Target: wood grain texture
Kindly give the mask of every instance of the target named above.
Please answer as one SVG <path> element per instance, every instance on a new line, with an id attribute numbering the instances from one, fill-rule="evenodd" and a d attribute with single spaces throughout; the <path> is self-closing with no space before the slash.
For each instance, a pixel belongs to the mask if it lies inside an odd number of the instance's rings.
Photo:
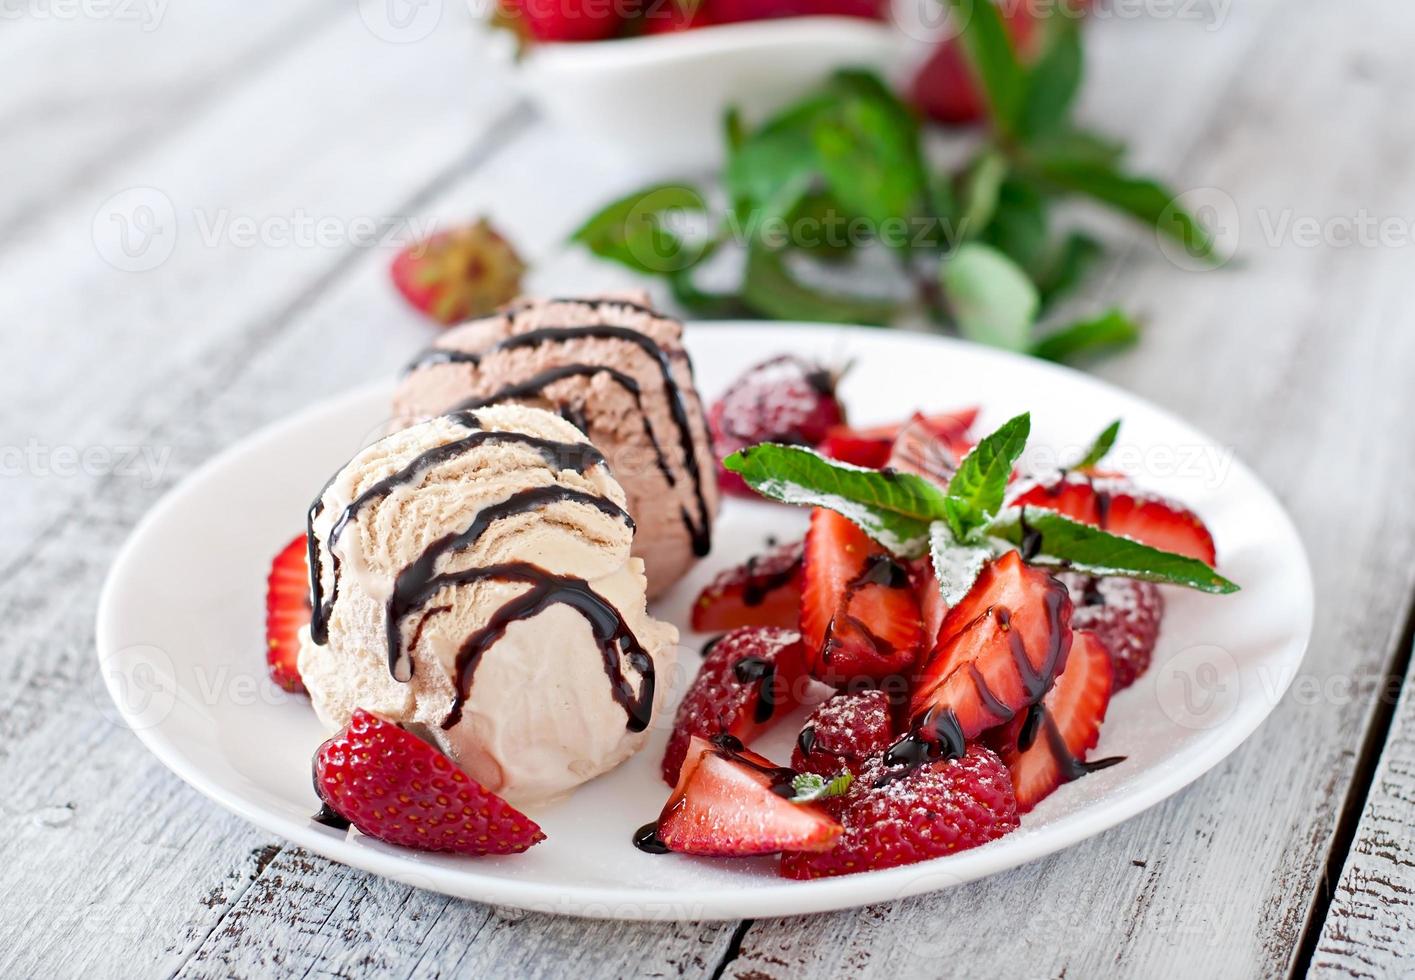
<path id="1" fill-rule="evenodd" d="M 1415 666 L 1403 677 L 1392 675 L 1386 696 L 1392 696 L 1404 684 L 1344 868 L 1337 885 L 1312 958 L 1310 976 L 1331 980 L 1374 980 L 1415 975 Z"/>
<path id="2" fill-rule="evenodd" d="M 1396 439 L 1412 412 L 1404 367 L 1415 361 L 1415 334 L 1406 327 L 1409 251 L 1269 245 L 1261 217 L 1292 207 L 1299 216 L 1397 215 L 1415 190 L 1409 131 L 1384 124 L 1404 107 L 1413 71 L 1400 40 L 1415 26 L 1415 10 L 1384 0 L 1358 12 L 1312 0 L 1282 4 L 1254 1 L 1235 9 L 1219 31 L 1163 22 L 1098 21 L 1086 113 L 1131 139 L 1144 165 L 1229 194 L 1243 218 L 1243 266 L 1204 275 L 1173 268 L 1136 234 L 1103 221 L 1099 227 L 1130 250 L 1077 306 L 1117 301 L 1149 315 L 1146 345 L 1100 372 L 1171 407 L 1229 443 L 1273 485 L 1297 519 L 1314 560 L 1321 604 L 1316 639 L 1297 687 L 1252 742 L 1189 791 L 1102 837 L 1023 869 L 939 895 L 811 919 L 694 925 L 598 923 L 499 911 L 365 875 L 288 847 L 210 804 L 165 771 L 111 715 L 92 660 L 92 606 L 110 559 L 134 522 L 177 479 L 230 442 L 318 398 L 392 370 L 429 335 L 386 283 L 391 245 L 300 248 L 180 245 L 154 273 L 118 273 L 93 251 L 91 221 L 102 200 L 129 186 L 161 187 L 187 214 L 374 216 L 385 227 L 404 215 L 449 222 L 486 210 L 536 262 L 532 289 L 564 291 L 624 284 L 627 275 L 560 248 L 566 230 L 632 178 L 548 128 L 528 126 L 506 85 L 467 57 L 457 26 L 415 46 L 376 44 L 349 12 L 203 96 L 202 109 L 157 122 L 143 145 L 64 177 L 0 253 L 0 359 L 27 367 L 0 404 L 0 445 L 139 446 L 167 456 L 151 474 L 28 475 L 6 482 L 0 532 L 0 776 L 9 790 L 1 812 L 9 845 L 0 869 L 0 976 L 562 976 L 807 976 L 1278 976 L 1286 971 L 1311 909 L 1353 771 L 1415 582 L 1405 550 L 1415 531 L 1415 506 L 1392 490 L 1415 485 L 1415 462 Z M 1347 932 L 1349 948 L 1317 959 L 1365 956 L 1366 935 Z M 277 23 L 248 6 L 250 38 Z"/>

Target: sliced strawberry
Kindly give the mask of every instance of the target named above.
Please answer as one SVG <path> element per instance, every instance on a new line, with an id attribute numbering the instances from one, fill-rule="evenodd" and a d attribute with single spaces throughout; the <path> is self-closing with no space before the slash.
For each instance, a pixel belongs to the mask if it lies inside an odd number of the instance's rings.
<path id="1" fill-rule="evenodd" d="M 966 436 L 966 429 L 940 430 L 923 417 L 917 415 L 900 429 L 893 442 L 886 464 L 890 468 L 918 475 L 946 487 L 956 472 L 960 462 L 973 446 Z"/>
<path id="2" fill-rule="evenodd" d="M 1085 755 L 1096 745 L 1112 692 L 1113 675 L 1109 651 L 1094 634 L 1077 630 L 1066 668 L 1042 703 L 1040 710 L 1018 718 L 998 732 L 997 745 L 1011 773 L 1019 813 L 1027 813 L 1058 787 L 1091 771 L 1117 763 L 1117 758 L 1086 764 Z"/>
<path id="3" fill-rule="evenodd" d="M 806 649 L 806 666 L 811 675 L 839 687 L 908 673 L 923 648 L 924 638 L 919 604 L 910 583 L 909 571 L 851 521 L 831 511 L 816 508 L 812 514 L 805 549 L 801 628 Z"/>
<path id="4" fill-rule="evenodd" d="M 833 848 L 822 853 L 783 853 L 780 871 L 785 878 L 801 879 L 847 874 L 913 863 L 965 850 L 1004 836 L 1018 827 L 1017 810 L 1008 771 L 992 751 L 975 743 L 962 758 L 932 761 L 914 768 L 888 768 L 873 758 L 835 810 L 845 830 Z"/>
<path id="5" fill-rule="evenodd" d="M 294 693 L 306 693 L 297 666 L 299 647 L 299 631 L 309 624 L 311 618 L 310 587 L 307 540 L 303 533 L 285 546 L 273 561 L 267 580 L 266 658 L 270 676 L 281 688 Z"/>
<path id="6" fill-rule="evenodd" d="M 909 562 L 911 583 L 919 602 L 926 646 L 930 648 L 937 643 L 940 630 L 948 609 L 931 559 L 926 556 Z"/>
<path id="7" fill-rule="evenodd" d="M 711 741 L 693 736 L 678 782 L 658 821 L 658 838 L 670 851 L 706 856 L 752 856 L 787 851 L 816 851 L 830 848 L 843 830 L 820 806 L 789 802 L 795 771 L 776 766 L 763 757 L 744 748 L 739 740 L 723 734 Z"/>
<path id="8" fill-rule="evenodd" d="M 1179 504 L 1161 497 L 1142 493 L 1126 480 L 1085 474 L 1071 473 L 1053 481 L 1028 485 L 1010 501 L 1015 505 L 1034 506 L 1059 512 L 1075 520 L 1121 535 L 1162 550 L 1195 558 L 1212 566 L 1216 565 L 1216 552 L 1212 535 L 1196 515 Z"/>
<path id="9" fill-rule="evenodd" d="M 771 627 L 746 627 L 727 634 L 713 645 L 688 692 L 680 703 L 662 765 L 663 779 L 670 785 L 675 785 L 691 738 L 728 734 L 748 743 L 797 706 L 806 688 L 800 634 L 795 631 Z"/>
<path id="10" fill-rule="evenodd" d="M 912 423 L 920 423 L 946 443 L 956 448 L 966 445 L 967 434 L 978 414 L 978 407 L 969 407 L 952 412 L 926 416 L 917 413 L 905 422 L 869 428 L 851 428 L 847 426 L 836 426 L 829 430 L 820 446 L 822 453 L 837 460 L 871 468 L 880 468 L 887 464 L 896 439 L 904 428 Z"/>
<path id="11" fill-rule="evenodd" d="M 1163 593 L 1154 584 L 1133 579 L 1116 577 L 1096 577 L 1067 572 L 1057 575 L 1068 587 L 1074 603 L 1072 629 L 1091 631 L 1110 652 L 1114 668 L 1114 690 L 1118 692 L 1130 686 L 1148 670 L 1158 637 L 1164 609 Z"/>
<path id="12" fill-rule="evenodd" d="M 691 628 L 699 632 L 721 632 L 747 626 L 774 626 L 794 629 L 798 625 L 801 599 L 803 542 L 799 540 L 777 546 L 762 555 L 750 558 L 746 563 L 723 571 L 702 590 L 692 609 Z"/>
<path id="13" fill-rule="evenodd" d="M 910 708 L 913 731 L 890 751 L 898 759 L 922 752 L 928 756 L 961 753 L 963 740 L 976 738 L 985 730 L 1007 722 L 1040 699 L 1063 668 L 1071 643 L 1072 602 L 1064 584 L 1042 570 L 1027 566 L 1014 550 L 989 562 L 965 597 L 947 613 L 939 633 L 939 641 L 917 674 Z"/>
<path id="14" fill-rule="evenodd" d="M 409 732 L 362 709 L 355 709 L 347 727 L 319 747 L 314 756 L 314 785 L 325 806 L 369 836 L 413 849 L 475 855 L 519 853 L 546 838 L 536 823 L 463 773 L 450 759 Z"/>
<path id="15" fill-rule="evenodd" d="M 792 758 L 792 768 L 831 777 L 846 769 L 858 775 L 869 760 L 882 754 L 893 740 L 894 733 L 888 696 L 878 689 L 856 693 L 840 692 L 816 708 L 801 730 Z"/>

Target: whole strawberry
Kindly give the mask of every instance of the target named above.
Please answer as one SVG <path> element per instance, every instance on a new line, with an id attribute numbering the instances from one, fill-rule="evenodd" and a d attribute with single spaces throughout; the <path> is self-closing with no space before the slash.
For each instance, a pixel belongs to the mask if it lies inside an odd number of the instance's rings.
<path id="1" fill-rule="evenodd" d="M 864 770 L 871 759 L 882 755 L 895 738 L 890 716 L 890 704 L 886 694 L 878 689 L 856 693 L 839 693 L 816 708 L 803 727 L 798 737 L 791 764 L 794 770 L 831 777 L 845 770 L 857 775 Z"/>
<path id="2" fill-rule="evenodd" d="M 450 852 L 474 856 L 520 853 L 546 838 L 536 823 L 470 778 L 440 752 L 407 731 L 364 710 L 355 709 L 348 726 L 317 749 L 313 762 L 314 787 L 325 805 L 367 835 L 390 843 L 421 850 Z"/>
<path id="3" fill-rule="evenodd" d="M 534 40 L 542 42 L 591 41 L 604 40 L 616 34 L 623 19 L 624 0 L 506 0 L 525 25 L 527 31 Z"/>
<path id="4" fill-rule="evenodd" d="M 1071 622 L 1074 629 L 1092 631 L 1109 652 L 1114 665 L 1114 690 L 1119 691 L 1130 686 L 1148 670 L 1159 633 L 1164 607 L 1163 597 L 1158 587 L 1151 583 L 1133 579 L 1116 577 L 1095 577 L 1064 571 L 1057 576 L 1068 586 L 1075 606 Z"/>
<path id="5" fill-rule="evenodd" d="M 835 392 L 840 375 L 822 366 L 792 355 L 782 355 L 757 365 L 738 378 L 711 408 L 708 421 L 718 460 L 738 450 L 763 441 L 817 447 L 832 428 L 845 423 L 845 411 Z M 754 496 L 739 476 L 723 469 L 719 463 L 719 481 L 725 491 L 748 496 Z"/>
<path id="6" fill-rule="evenodd" d="M 832 849 L 819 853 L 791 852 L 783 854 L 780 872 L 786 878 L 804 879 L 861 872 L 918 862 L 972 848 L 1003 836 L 1018 827 L 1017 809 L 1010 774 L 996 754 L 984 747 L 973 744 L 962 758 L 930 762 L 916 768 L 888 768 L 875 758 L 854 781 L 839 807 L 831 810 L 845 829 Z"/>
<path id="7" fill-rule="evenodd" d="M 310 582 L 306 536 L 301 534 L 288 543 L 274 559 L 267 581 L 266 655 L 268 669 L 272 680 L 282 688 L 293 693 L 306 693 L 298 670 L 299 632 L 311 620 Z"/>
<path id="8" fill-rule="evenodd" d="M 439 233 L 404 248 L 393 261 L 391 273 L 395 285 L 412 306 L 439 322 L 447 325 L 489 314 L 519 295 L 525 267 L 513 247 L 483 219 L 473 225 Z"/>

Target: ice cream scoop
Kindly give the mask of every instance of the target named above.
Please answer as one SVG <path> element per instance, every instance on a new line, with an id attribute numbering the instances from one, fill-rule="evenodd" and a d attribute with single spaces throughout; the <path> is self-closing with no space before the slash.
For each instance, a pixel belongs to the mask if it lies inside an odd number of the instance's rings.
<path id="1" fill-rule="evenodd" d="M 552 799 L 619 764 L 640 748 L 665 695 L 676 654 L 677 629 L 647 615 L 642 561 L 630 555 L 635 530 L 622 489 L 598 452 L 573 425 L 544 410 L 506 404 L 437 417 L 387 436 L 360 452 L 330 480 L 309 512 L 313 616 L 300 648 L 299 668 L 319 718 L 332 729 L 344 726 L 357 706 L 406 726 L 436 744 L 475 779 L 517 806 Z"/>
<path id="2" fill-rule="evenodd" d="M 469 409 L 510 402 L 552 409 L 581 429 L 604 455 L 627 495 L 627 507 L 639 527 L 632 552 L 645 560 L 651 598 L 670 588 L 709 548 L 718 499 L 710 441 L 689 358 L 682 345 L 682 325 L 648 308 L 646 295 L 522 301 L 489 318 L 473 321 L 449 331 L 412 363 L 394 398 L 395 425 L 405 425 L 458 408 Z"/>

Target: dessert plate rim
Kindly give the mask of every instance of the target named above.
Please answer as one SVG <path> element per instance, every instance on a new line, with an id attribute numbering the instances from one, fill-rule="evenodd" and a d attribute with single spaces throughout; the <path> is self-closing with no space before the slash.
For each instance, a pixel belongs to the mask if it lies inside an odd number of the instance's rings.
<path id="1" fill-rule="evenodd" d="M 432 891 L 493 904 L 582 917 L 654 920 L 718 920 L 804 914 L 854 907 L 939 890 L 1006 870 L 1068 848 L 1147 810 L 1208 772 L 1247 739 L 1275 707 L 1296 673 L 1310 639 L 1314 607 L 1310 564 L 1296 527 L 1274 495 L 1241 461 L 1232 460 L 1230 472 L 1265 519 L 1263 542 L 1287 561 L 1285 633 L 1266 639 L 1279 672 L 1263 690 L 1241 696 L 1229 715 L 1199 742 L 1154 774 L 1141 772 L 1141 785 L 1035 827 L 1024 828 L 982 847 L 918 864 L 842 877 L 794 882 L 772 877 L 769 865 L 762 870 L 764 881 L 723 878 L 691 869 L 702 881 L 685 887 L 610 887 L 519 878 L 513 858 L 488 860 L 421 854 L 291 817 L 267 800 L 260 785 L 232 785 L 203 760 L 204 743 L 183 736 L 153 714 L 154 704 L 185 705 L 189 694 L 164 653 L 154 662 L 148 635 L 134 631 L 133 605 L 162 602 L 138 586 L 154 561 L 155 542 L 196 493 L 211 493 L 213 475 L 281 440 L 388 397 L 393 382 L 373 382 L 318 403 L 247 436 L 203 464 L 167 493 L 136 525 L 114 561 L 100 596 L 96 620 L 97 655 L 112 705 L 100 705 L 116 723 L 129 727 L 169 770 L 210 799 L 256 825 L 326 858 Z M 741 351 L 739 369 L 779 349 L 779 339 L 807 329 L 812 347 L 852 341 L 911 349 L 920 344 L 998 370 L 1037 372 L 1116 402 L 1118 415 L 1127 404 L 1207 445 L 1220 445 L 1171 413 L 1136 395 L 1078 371 L 950 338 L 836 325 L 735 321 L 688 325 L 688 348 L 701 360 L 700 348 L 719 342 Z M 129 693 L 139 667 L 151 689 L 138 705 Z M 629 813 L 623 820 L 625 841 L 638 821 Z M 250 572 L 263 590 L 265 567 Z"/>

